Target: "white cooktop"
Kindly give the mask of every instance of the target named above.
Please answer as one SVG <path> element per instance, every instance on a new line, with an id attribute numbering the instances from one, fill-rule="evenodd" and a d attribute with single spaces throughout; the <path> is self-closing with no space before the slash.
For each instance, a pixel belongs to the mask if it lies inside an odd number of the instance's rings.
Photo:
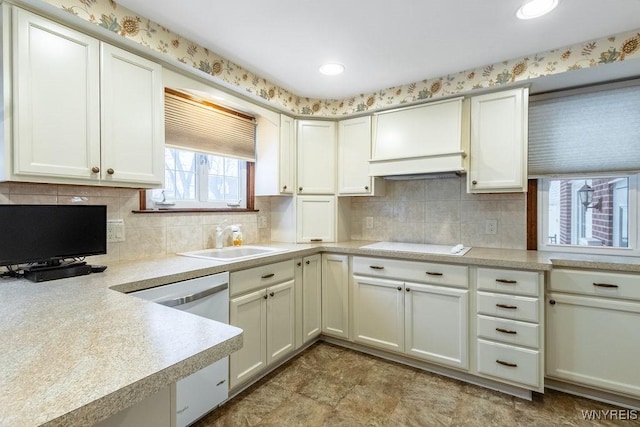
<path id="1" fill-rule="evenodd" d="M 454 246 L 410 243 L 396 242 L 379 242 L 377 243 L 361 246 L 364 249 L 369 249 L 389 251 L 397 251 L 430 254 L 448 255 L 461 256 L 467 253 L 472 247 L 464 247 L 462 244 Z"/>

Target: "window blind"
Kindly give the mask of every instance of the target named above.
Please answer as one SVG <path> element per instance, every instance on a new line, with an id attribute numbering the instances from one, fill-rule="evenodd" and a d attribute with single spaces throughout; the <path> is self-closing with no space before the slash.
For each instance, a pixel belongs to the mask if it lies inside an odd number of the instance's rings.
<path id="1" fill-rule="evenodd" d="M 230 157 L 248 161 L 255 161 L 255 120 L 250 116 L 200 101 L 188 95 L 169 89 L 165 89 L 165 145 L 176 148 L 186 149 L 211 154 Z"/>
<path id="2" fill-rule="evenodd" d="M 589 93 L 573 91 L 560 92 L 551 97 L 546 96 L 532 97 L 529 105 L 528 168 L 530 178 L 553 175 L 611 173 L 640 171 L 640 82 L 634 81 L 611 87 L 611 85 L 600 87 Z"/>

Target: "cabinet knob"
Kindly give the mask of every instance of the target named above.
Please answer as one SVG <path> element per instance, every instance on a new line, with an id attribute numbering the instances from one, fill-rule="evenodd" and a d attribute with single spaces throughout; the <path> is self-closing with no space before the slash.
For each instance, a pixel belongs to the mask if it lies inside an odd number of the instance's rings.
<path id="1" fill-rule="evenodd" d="M 555 305 L 556 303 L 556 301 L 552 299 L 549 301 L 550 305 Z"/>
<path id="2" fill-rule="evenodd" d="M 367 192 L 369 190 L 369 186 L 365 186 L 364 188 Z"/>
<path id="3" fill-rule="evenodd" d="M 107 170 L 107 174 L 112 175 L 114 174 L 114 169 L 110 168 L 108 169 Z"/>
<path id="4" fill-rule="evenodd" d="M 92 167 L 91 171 L 96 174 L 100 172 L 100 171 L 99 167 L 95 166 L 93 167 Z"/>
<path id="5" fill-rule="evenodd" d="M 283 191 L 287 189 L 288 188 L 287 185 L 283 185 L 282 190 L 283 188 Z"/>
<path id="6" fill-rule="evenodd" d="M 272 297 L 276 294 L 274 292 L 270 292 L 269 296 L 270 295 Z"/>
<path id="7" fill-rule="evenodd" d="M 302 264 L 303 263 L 299 262 L 298 261 L 297 266 L 301 266 Z"/>
<path id="8" fill-rule="evenodd" d="M 410 292 L 412 290 L 410 288 L 406 288 L 406 292 Z"/>
<path id="9" fill-rule="evenodd" d="M 310 264 L 310 261 L 308 260 L 304 263 L 308 265 Z"/>
<path id="10" fill-rule="evenodd" d="M 299 187 L 298 190 L 300 192 L 304 191 L 303 190 L 303 187 Z"/>
<path id="11" fill-rule="evenodd" d="M 472 183 L 472 185 L 476 185 L 477 184 L 477 180 L 473 180 Z"/>
<path id="12" fill-rule="evenodd" d="M 401 285 L 400 287 L 399 285 L 397 288 L 398 291 L 401 291 L 402 289 Z"/>
<path id="13" fill-rule="evenodd" d="M 262 297 L 265 299 L 269 298 L 268 297 L 266 294 Z"/>

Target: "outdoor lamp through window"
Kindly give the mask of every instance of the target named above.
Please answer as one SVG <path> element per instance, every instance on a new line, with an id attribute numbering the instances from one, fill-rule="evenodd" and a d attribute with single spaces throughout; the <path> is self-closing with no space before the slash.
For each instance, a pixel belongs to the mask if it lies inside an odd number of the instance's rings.
<path id="1" fill-rule="evenodd" d="M 601 211 L 602 204 L 602 200 L 600 198 L 596 199 L 595 204 L 593 201 L 593 197 L 594 191 L 592 187 L 588 185 L 585 180 L 585 184 L 578 190 L 578 196 L 581 204 L 587 209 L 592 208 L 598 210 L 596 211 Z"/>

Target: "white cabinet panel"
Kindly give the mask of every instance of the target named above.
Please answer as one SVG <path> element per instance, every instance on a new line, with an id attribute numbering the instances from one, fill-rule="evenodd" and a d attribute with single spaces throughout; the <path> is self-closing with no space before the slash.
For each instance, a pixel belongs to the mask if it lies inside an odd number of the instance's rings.
<path id="1" fill-rule="evenodd" d="M 270 364 L 280 359 L 293 351 L 295 346 L 294 329 L 295 300 L 294 295 L 294 281 L 292 280 L 270 287 L 267 291 L 267 364 Z"/>
<path id="2" fill-rule="evenodd" d="M 322 260 L 322 332 L 325 334 L 347 339 L 349 338 L 349 280 L 348 255 L 323 254 Z"/>
<path id="3" fill-rule="evenodd" d="M 370 195 L 373 191 L 373 181 L 369 174 L 369 162 L 371 155 L 371 116 L 363 117 L 340 121 L 338 124 L 338 193 L 342 195 Z"/>
<path id="4" fill-rule="evenodd" d="M 477 336 L 483 338 L 521 346 L 525 346 L 533 348 L 539 348 L 540 344 L 539 324 L 497 318 L 483 315 L 477 315 Z"/>
<path id="5" fill-rule="evenodd" d="M 322 303 L 321 294 L 321 275 L 322 273 L 321 254 L 315 255 L 303 258 L 303 342 L 307 342 L 315 338 L 321 334 L 322 317 L 321 305 Z"/>
<path id="6" fill-rule="evenodd" d="M 335 122 L 325 121 L 299 120 L 297 128 L 297 176 L 298 194 L 335 194 L 336 180 L 336 127 Z"/>
<path id="7" fill-rule="evenodd" d="M 256 153 L 255 176 L 255 195 L 262 196 L 289 194 L 293 194 L 295 189 L 295 129 L 294 118 L 279 114 L 266 115 L 256 116 Z"/>
<path id="8" fill-rule="evenodd" d="M 410 283 L 405 283 L 405 352 L 410 355 L 427 360 L 464 369 L 468 369 L 468 291 L 464 290 Z"/>
<path id="9" fill-rule="evenodd" d="M 297 196 L 297 243 L 319 241 L 328 242 L 332 242 L 336 241 L 336 200 L 335 196 Z"/>
<path id="10" fill-rule="evenodd" d="M 293 118 L 281 114 L 280 129 L 280 168 L 279 172 L 280 182 L 280 192 L 284 194 L 293 194 L 295 187 L 296 155 L 295 122 Z"/>
<path id="11" fill-rule="evenodd" d="M 477 292 L 477 309 L 478 313 L 494 316 L 526 321 L 535 322 L 539 322 L 539 302 L 538 298 L 534 298 L 518 296 L 504 295 L 482 292 Z"/>
<path id="12" fill-rule="evenodd" d="M 509 90 L 477 96 L 471 98 L 471 134 L 468 179 L 468 192 L 474 193 L 491 192 L 521 192 L 526 191 L 527 183 L 527 134 L 528 89 L 524 88 Z"/>
<path id="13" fill-rule="evenodd" d="M 34 175 L 93 180 L 98 181 L 99 176 L 91 170 L 100 167 L 100 92 L 99 69 L 99 41 L 26 11 L 14 7 L 13 14 L 14 88 L 14 161 L 13 174 L 18 175 Z"/>
<path id="14" fill-rule="evenodd" d="M 164 129 L 162 67 L 160 65 L 115 47 L 102 43 L 101 48 L 101 76 L 102 84 L 101 107 L 102 159 L 101 178 L 107 183 L 119 183 L 126 182 L 159 185 L 164 184 Z"/>
<path id="15" fill-rule="evenodd" d="M 640 348 L 640 303 L 600 298 L 565 295 L 558 293 L 552 293 L 548 295 L 549 304 L 546 305 L 547 327 L 546 332 L 546 372 L 547 376 L 632 396 L 636 398 L 640 397 L 640 370 L 637 366 Z"/>
<path id="16" fill-rule="evenodd" d="M 353 315 L 354 341 L 397 352 L 404 352 L 404 294 L 402 282 L 390 280 L 357 276 L 353 276 Z"/>
<path id="17" fill-rule="evenodd" d="M 477 360 L 478 372 L 489 376 L 507 380 L 522 384 L 536 388 L 540 387 L 539 351 L 491 342 L 479 339 L 477 346 Z"/>
<path id="18" fill-rule="evenodd" d="M 243 329 L 243 347 L 230 355 L 230 388 L 233 388 L 249 379 L 267 366 L 267 339 L 266 290 L 260 290 L 247 295 L 230 299 L 230 324 Z"/>

